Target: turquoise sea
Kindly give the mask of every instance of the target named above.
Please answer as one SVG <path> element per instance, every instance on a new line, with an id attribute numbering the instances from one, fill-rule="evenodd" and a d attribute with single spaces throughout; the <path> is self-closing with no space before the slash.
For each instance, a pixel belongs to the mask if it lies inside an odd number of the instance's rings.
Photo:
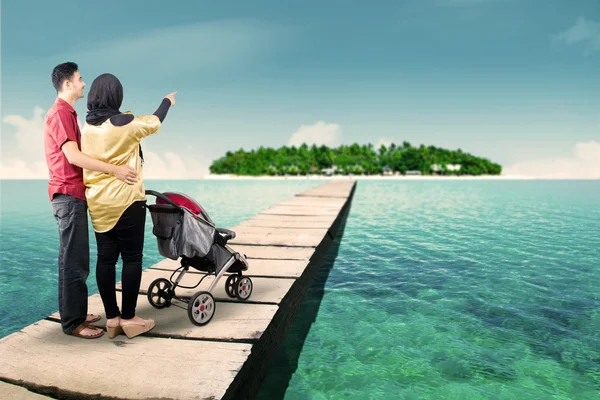
<path id="1" fill-rule="evenodd" d="M 342 239 L 336 240 L 282 347 L 258 396 L 264 399 L 600 399 L 600 181 L 377 181 L 359 181 Z M 0 336 L 5 336 L 55 311 L 57 231 L 43 181 L 0 181 Z M 191 195 L 204 205 L 217 224 L 227 228 L 321 181 L 283 181 L 178 181 L 146 182 L 146 189 L 182 191 Z M 145 267 L 159 261 L 148 219 Z M 92 273 L 88 282 L 91 293 L 97 291 Z M 92 238 L 91 255 L 95 264 L 95 243 Z"/>

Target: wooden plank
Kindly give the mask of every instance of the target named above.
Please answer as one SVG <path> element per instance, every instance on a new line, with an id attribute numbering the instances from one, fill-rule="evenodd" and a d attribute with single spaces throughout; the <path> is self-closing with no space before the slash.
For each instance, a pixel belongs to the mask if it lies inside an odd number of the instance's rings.
<path id="1" fill-rule="evenodd" d="M 304 220 L 297 218 L 295 220 L 271 219 L 254 219 L 245 221 L 237 226 L 240 227 L 266 227 L 275 228 L 283 226 L 290 228 L 302 229 L 311 228 L 327 229 L 331 226 L 331 222 L 317 221 L 312 221 L 308 218 Z"/>
<path id="2" fill-rule="evenodd" d="M 232 244 L 238 243 L 243 244 L 269 245 L 277 245 L 282 246 L 286 245 L 301 246 L 309 246 L 316 247 L 327 233 L 328 228 L 314 229 L 303 229 L 284 227 L 263 227 L 255 226 L 239 225 L 231 228 L 236 233 L 237 237 L 229 242 Z"/>
<path id="3" fill-rule="evenodd" d="M 314 252 L 314 248 L 310 247 L 287 247 L 265 246 L 260 246 L 240 245 L 232 244 L 230 247 L 235 251 L 245 255 L 249 258 L 270 259 L 304 260 L 308 260 Z"/>
<path id="4" fill-rule="evenodd" d="M 45 400 L 52 398 L 45 396 L 34 393 L 20 386 L 15 385 L 7 383 L 0 381 L 0 399 L 23 400 Z"/>
<path id="5" fill-rule="evenodd" d="M 254 231 L 247 228 L 243 230 L 239 229 L 235 231 L 237 235 L 235 239 L 229 241 L 230 245 L 238 244 L 261 245 L 290 246 L 304 246 L 315 247 L 320 243 L 327 231 L 326 229 L 322 229 L 317 235 L 309 230 L 287 230 L 255 227 Z"/>
<path id="6" fill-rule="evenodd" d="M 301 203 L 295 202 L 283 202 L 278 204 L 272 207 L 289 208 L 296 208 L 303 211 L 332 212 L 339 211 L 343 206 L 343 204 L 333 204 L 329 205 L 325 204 L 310 204 L 310 202 Z M 309 198 L 312 200 L 318 200 L 313 198 Z M 300 197 L 296 199 L 301 199 Z"/>
<path id="7" fill-rule="evenodd" d="M 287 292 L 293 283 L 295 279 L 273 278 L 251 278 L 254 285 L 253 291 L 249 301 L 278 304 Z M 140 286 L 140 293 L 146 294 L 149 286 L 155 279 L 162 278 L 170 278 L 173 272 L 154 269 L 145 269 L 142 274 L 142 278 Z M 183 297 L 190 297 L 198 291 L 207 290 L 210 285 L 215 278 L 215 275 L 208 275 L 199 286 L 193 289 L 176 288 L 176 295 Z M 224 288 L 226 279 L 221 278 L 211 293 L 216 300 L 235 301 L 228 297 Z M 188 274 L 186 273 L 180 283 L 181 285 L 190 287 L 196 285 L 202 276 L 198 274 Z M 116 288 L 121 291 L 121 282 L 117 282 Z M 172 280 L 177 279 L 175 275 Z"/>
<path id="8" fill-rule="evenodd" d="M 173 305 L 167 308 L 157 309 L 150 305 L 146 295 L 139 295 L 135 314 L 141 317 L 155 319 L 156 327 L 151 331 L 151 335 L 159 335 L 168 337 L 211 340 L 226 340 L 253 341 L 258 340 L 269 324 L 278 308 L 277 305 L 240 303 L 229 303 L 217 302 L 214 315 L 209 324 L 202 326 L 196 326 L 189 319 L 187 313 L 187 303 L 175 300 Z M 89 297 L 88 312 L 104 316 L 104 308 L 99 293 Z M 49 317 L 60 322 L 60 316 L 58 311 Z M 105 326 L 107 320 L 103 319 L 94 325 L 101 327 Z M 117 294 L 117 304 L 121 307 L 121 296 Z"/>
<path id="9" fill-rule="evenodd" d="M 281 260 L 304 261 L 309 259 L 314 252 L 314 249 L 309 246 L 297 247 L 293 247 L 261 245 L 251 245 L 231 244 L 229 246 L 232 250 L 241 254 L 245 254 L 248 259 L 266 259 Z M 179 261 L 163 260 L 165 262 L 177 262 Z"/>
<path id="10" fill-rule="evenodd" d="M 270 221 L 279 223 L 282 227 L 290 224 L 296 222 L 313 222 L 327 224 L 329 228 L 335 219 L 337 217 L 333 215 L 316 215 L 312 216 L 294 215 L 283 215 L 263 214 L 259 214 L 244 222 L 261 221 Z"/>
<path id="11" fill-rule="evenodd" d="M 297 196 L 299 197 L 331 197 L 348 198 L 354 184 L 353 180 L 348 182 L 339 182 L 327 185 L 321 185 L 312 189 L 308 190 Z"/>
<path id="12" fill-rule="evenodd" d="M 128 340 L 125 335 L 111 341 L 107 337 L 91 340 L 80 339 L 65 335 L 59 323 L 42 320 L 0 340 L 0 376 L 3 380 L 20 381 L 22 386 L 33 386 L 54 387 L 90 396 L 101 394 L 117 398 L 140 399 L 148 398 L 181 399 L 191 399 L 222 398 L 234 377 L 247 359 L 251 350 L 251 344 L 210 342 L 190 340 L 178 340 L 141 336 Z"/>
<path id="13" fill-rule="evenodd" d="M 249 226 L 242 224 L 230 228 L 235 231 L 237 236 L 243 238 L 244 235 L 251 235 L 259 234 L 263 235 L 268 234 L 278 234 L 285 235 L 298 234 L 316 236 L 320 236 L 321 238 L 327 233 L 328 229 L 326 228 L 316 228 L 297 230 L 299 229 L 285 226 L 271 227 L 267 228 L 265 227 Z M 290 241 L 289 245 L 294 245 L 294 243 Z"/>
<path id="14" fill-rule="evenodd" d="M 309 216 L 303 215 L 284 215 L 262 214 L 258 214 L 251 219 L 244 221 L 249 223 L 253 221 L 268 221 L 275 222 L 279 223 L 281 227 L 289 225 L 295 222 L 311 222 L 327 224 L 329 228 L 337 216 L 332 215 Z"/>
<path id="15" fill-rule="evenodd" d="M 347 199 L 347 194 L 343 191 L 339 191 L 341 192 L 315 192 L 311 194 L 301 194 L 296 196 L 300 197 L 317 198 L 327 199 L 331 198 L 340 199 Z"/>
<path id="16" fill-rule="evenodd" d="M 252 259 L 249 262 L 249 266 L 248 270 L 244 272 L 244 275 L 252 277 L 255 276 L 262 276 L 296 278 L 300 276 L 308 264 L 308 261 L 274 260 Z M 180 265 L 179 261 L 166 259 L 148 268 L 151 269 L 175 270 L 181 266 Z M 192 269 L 190 273 L 200 274 L 200 272 L 196 272 Z"/>
<path id="17" fill-rule="evenodd" d="M 339 212 L 339 208 L 310 208 L 298 206 L 283 206 L 277 205 L 270 208 L 260 214 L 275 215 L 302 216 L 333 216 L 337 216 Z"/>
<path id="18" fill-rule="evenodd" d="M 306 197 L 301 196 L 299 197 L 294 197 L 279 203 L 279 205 L 288 206 L 312 207 L 317 208 L 340 208 L 344 205 L 347 200 L 344 198 L 328 198 Z"/>

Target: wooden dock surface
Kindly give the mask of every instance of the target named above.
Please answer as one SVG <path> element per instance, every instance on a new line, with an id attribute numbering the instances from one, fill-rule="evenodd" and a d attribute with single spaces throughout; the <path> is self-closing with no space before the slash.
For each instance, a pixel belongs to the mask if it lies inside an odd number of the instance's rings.
<path id="1" fill-rule="evenodd" d="M 149 333 L 129 340 L 124 334 L 111 340 L 105 334 L 101 339 L 85 340 L 64 335 L 60 327 L 58 312 L 0 340 L 0 398 L 21 399 L 40 399 L 48 396 L 65 399 L 86 398 L 105 399 L 242 399 L 254 397 L 275 354 L 323 259 L 341 224 L 347 216 L 355 188 L 355 182 L 350 180 L 332 180 L 288 199 L 231 228 L 238 236 L 229 243 L 232 248 L 248 257 L 249 269 L 243 274 L 251 277 L 254 287 L 251 298 L 244 302 L 230 299 L 224 291 L 225 279 L 221 279 L 212 292 L 216 301 L 216 310 L 211 322 L 202 327 L 193 325 L 188 318 L 186 304 L 177 301 L 169 308 L 155 309 L 147 302 L 146 291 L 152 280 L 161 277 L 169 278 L 180 263 L 166 259 L 143 271 L 136 314 L 142 317 L 155 319 L 156 327 Z M 89 297 L 89 312 L 105 316 L 99 294 Z M 206 279 L 194 290 L 178 289 L 177 295 L 188 296 L 209 286 L 214 276 Z M 191 272 L 180 282 L 186 286 L 197 284 L 198 272 Z M 154 238 L 148 238 L 146 246 L 155 245 Z M 103 327 L 104 317 L 97 325 Z"/>

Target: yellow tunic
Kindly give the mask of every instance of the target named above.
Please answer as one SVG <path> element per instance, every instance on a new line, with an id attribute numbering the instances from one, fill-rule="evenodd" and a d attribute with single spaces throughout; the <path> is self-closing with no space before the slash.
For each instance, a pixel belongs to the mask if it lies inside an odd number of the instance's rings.
<path id="1" fill-rule="evenodd" d="M 114 227 L 125 210 L 135 201 L 146 200 L 139 148 L 141 139 L 158 131 L 161 125 L 159 118 L 153 114 L 148 116 L 135 116 L 132 122 L 124 126 L 114 126 L 108 120 L 98 126 L 90 125 L 85 123 L 81 131 L 81 140 L 82 152 L 96 159 L 115 165 L 127 165 L 132 167 L 137 171 L 138 182 L 133 185 L 128 185 L 110 174 L 93 171 L 85 169 L 83 171 L 87 202 L 94 230 L 99 233 L 106 232 Z"/>

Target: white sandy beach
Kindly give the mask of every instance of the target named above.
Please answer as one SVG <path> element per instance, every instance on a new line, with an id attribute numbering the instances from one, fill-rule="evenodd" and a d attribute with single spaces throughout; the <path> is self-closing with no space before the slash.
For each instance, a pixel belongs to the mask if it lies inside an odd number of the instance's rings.
<path id="1" fill-rule="evenodd" d="M 414 176 L 400 175 L 384 176 L 380 175 L 328 176 L 319 175 L 297 176 L 254 176 L 232 175 L 209 175 L 211 174 L 198 177 L 164 177 L 146 176 L 145 180 L 149 181 L 160 180 L 397 180 L 412 181 L 427 180 L 440 181 L 463 180 L 483 180 L 496 181 L 519 180 L 600 180 L 600 177 L 543 177 L 511 175 L 451 176 L 441 176 L 429 175 Z M 0 181 L 21 180 L 25 181 L 34 180 L 34 181 L 41 180 L 47 181 L 47 177 L 11 176 L 7 176 L 0 174 Z"/>
<path id="2" fill-rule="evenodd" d="M 544 178 L 510 175 L 492 175 L 470 176 L 452 176 L 430 175 L 393 175 L 389 176 L 377 175 L 329 176 L 318 175 L 296 176 L 254 176 L 232 175 L 206 175 L 201 179 L 212 180 L 536 180 L 540 179 L 549 180 L 557 178 Z"/>

